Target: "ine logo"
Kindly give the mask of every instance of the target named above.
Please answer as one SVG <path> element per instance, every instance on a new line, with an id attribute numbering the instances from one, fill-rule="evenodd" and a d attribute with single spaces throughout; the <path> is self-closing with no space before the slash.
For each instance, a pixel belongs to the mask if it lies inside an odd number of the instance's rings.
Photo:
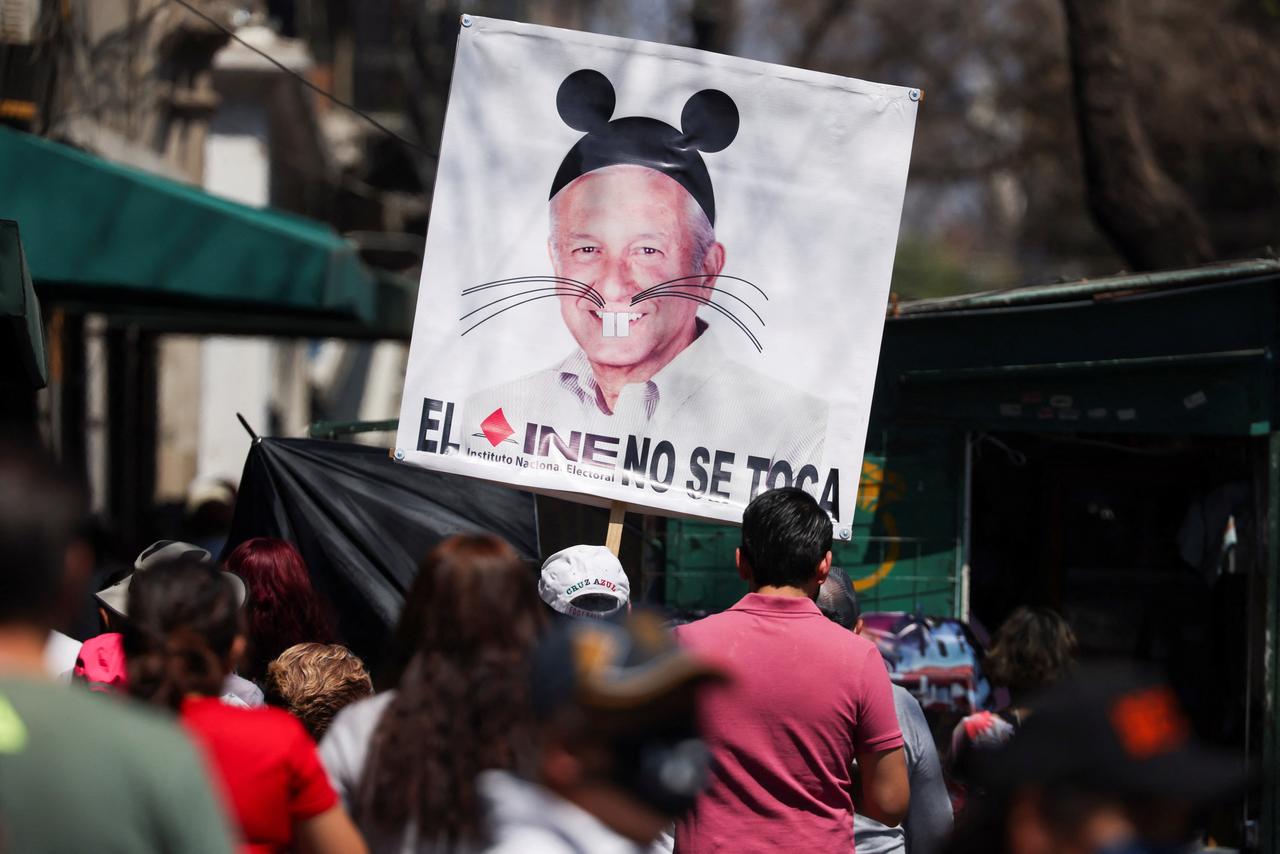
<path id="1" fill-rule="evenodd" d="M 485 437 L 493 447 L 496 447 L 515 433 L 505 416 L 502 409 L 498 408 L 488 415 L 481 423 L 481 429 Z"/>

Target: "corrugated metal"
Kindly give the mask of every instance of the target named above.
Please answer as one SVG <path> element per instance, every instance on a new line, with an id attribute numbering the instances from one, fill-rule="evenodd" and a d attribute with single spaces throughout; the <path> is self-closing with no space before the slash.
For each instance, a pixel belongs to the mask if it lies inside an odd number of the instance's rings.
<path id="1" fill-rule="evenodd" d="M 1280 259 L 1252 259 L 1219 263 L 1188 269 L 1140 274 L 1123 274 L 1110 277 L 975 293 L 951 297 L 933 298 L 902 303 L 890 311 L 890 317 L 905 318 L 943 313 L 1087 300 L 1130 292 L 1142 292 L 1210 284 L 1256 276 L 1263 277 L 1280 275 Z"/>

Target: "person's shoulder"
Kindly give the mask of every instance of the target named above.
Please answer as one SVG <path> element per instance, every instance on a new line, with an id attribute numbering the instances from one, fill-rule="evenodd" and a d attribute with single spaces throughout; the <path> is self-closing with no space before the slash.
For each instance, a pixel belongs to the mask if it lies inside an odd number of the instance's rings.
<path id="1" fill-rule="evenodd" d="M 736 393 L 747 399 L 768 399 L 771 405 L 782 408 L 799 416 L 814 417 L 825 417 L 828 409 L 827 401 L 787 382 L 767 375 L 756 370 L 745 363 L 732 359 L 726 359 L 725 379 Z"/>
<path id="2" fill-rule="evenodd" d="M 223 705 L 228 711 L 242 715 L 244 720 L 254 727 L 260 728 L 265 737 L 276 737 L 296 740 L 301 738 L 311 742 L 310 737 L 301 721 L 292 714 L 282 709 L 270 706 L 265 706 L 254 708 L 236 708 Z"/>
<path id="3" fill-rule="evenodd" d="M 309 739 L 305 729 L 296 717 L 284 710 L 270 706 L 250 707 L 229 705 L 216 697 L 185 702 L 181 715 L 188 724 L 208 733 L 230 735 L 246 741 L 266 746 L 284 745 L 301 737 Z"/>
<path id="4" fill-rule="evenodd" d="M 980 746 L 1001 744 L 1013 735 L 1014 727 L 1000 715 L 990 711 L 981 711 L 962 718 L 957 724 L 953 732 L 953 743 L 964 741 Z"/>
<path id="5" fill-rule="evenodd" d="M 508 396 L 526 389 L 531 385 L 547 381 L 553 378 L 555 374 L 555 369 L 550 367 L 534 371 L 513 379 L 480 389 L 467 396 L 468 402 Z"/>
<path id="6" fill-rule="evenodd" d="M 895 703 L 899 708 L 909 711 L 922 711 L 920 703 L 915 696 L 905 687 L 894 682 L 892 686 Z"/>
<path id="7" fill-rule="evenodd" d="M 859 635 L 817 612 L 820 619 L 811 619 L 804 621 L 803 625 L 807 632 L 820 636 L 824 643 L 832 645 L 846 655 L 859 660 L 867 657 L 873 652 L 878 653 L 878 648 L 874 642 L 863 636 Z"/>
<path id="8" fill-rule="evenodd" d="M 997 717 L 992 711 L 983 710 L 964 716 L 957 724 L 957 729 L 963 728 L 968 731 L 978 731 L 986 728 L 992 725 Z"/>
<path id="9" fill-rule="evenodd" d="M 875 667 L 877 676 L 887 676 L 887 666 L 874 642 L 824 618 L 826 626 L 817 625 L 815 620 L 810 627 L 811 631 L 820 632 L 823 646 L 831 651 L 832 657 L 838 657 L 851 674 L 861 676 L 868 672 L 867 668 Z"/>
<path id="10" fill-rule="evenodd" d="M 63 674 L 73 669 L 81 646 L 81 642 L 58 631 L 51 631 L 48 636 L 44 654 L 44 659 L 47 675 L 55 679 L 61 678 Z"/>
<path id="11" fill-rule="evenodd" d="M 932 737 L 922 706 L 916 697 L 906 688 L 896 683 L 892 683 L 895 710 L 905 737 L 910 732 L 915 737 Z"/>
<path id="12" fill-rule="evenodd" d="M 717 636 L 722 631 L 730 630 L 735 618 L 735 612 L 732 608 L 712 614 L 672 627 L 672 632 L 679 642 L 687 644 L 695 644 L 704 638 Z"/>
<path id="13" fill-rule="evenodd" d="M 0 698 L 16 714 L 26 742 L 14 769 L 28 788 L 18 800 L 35 808 L 15 817 L 15 833 L 41 842 L 48 838 L 51 828 L 44 825 L 54 809 L 73 819 L 76 815 L 101 817 L 111 822 L 110 829 L 99 828 L 97 839 L 77 826 L 52 834 L 65 842 L 60 850 L 231 850 L 223 818 L 210 785 L 209 770 L 193 742 L 171 714 L 124 697 L 109 696 L 74 686 L 51 684 L 18 685 L 0 680 Z M 13 850 L 39 850 L 39 846 L 19 842 Z"/>
<path id="14" fill-rule="evenodd" d="M 488 808 L 493 843 L 486 851 L 490 854 L 524 854 L 531 851 L 540 854 L 571 854 L 596 848 L 586 844 L 581 832 L 595 828 L 596 820 L 585 817 L 578 808 L 569 805 L 537 784 L 522 779 L 510 772 L 495 769 L 481 772 L 476 779 L 476 786 Z"/>
<path id="15" fill-rule="evenodd" d="M 188 739 L 170 713 L 131 699 L 87 691 L 77 686 L 48 683 L 29 683 L 18 688 L 7 685 L 2 689 L 6 696 L 18 695 L 19 701 L 28 707 L 28 713 L 44 715 L 47 722 L 63 731 L 73 729 L 80 733 L 92 733 L 90 745 L 77 748 L 85 751 L 84 761 L 120 763 L 127 765 L 147 765 L 146 757 L 153 752 L 178 759 L 184 754 L 194 757 Z"/>
<path id="16" fill-rule="evenodd" d="M 559 833 L 550 829 L 533 826 L 528 826 L 513 830 L 505 834 L 486 850 L 486 854 L 529 854 L 533 852 L 540 854 L 580 854 L 581 849 L 572 844 Z"/>
<path id="17" fill-rule="evenodd" d="M 353 738 L 363 740 L 373 731 L 387 707 L 396 695 L 396 691 L 386 691 L 363 699 L 351 704 L 340 710 L 331 723 L 322 741 L 322 746 L 326 744 L 336 744 Z"/>
<path id="18" fill-rule="evenodd" d="M 123 635 L 118 632 L 105 632 L 87 639 L 79 646 L 78 657 L 86 659 L 91 656 L 116 655 L 123 656 Z"/>
<path id="19" fill-rule="evenodd" d="M 264 706 L 265 702 L 263 691 L 253 682 L 232 672 L 225 678 L 223 686 L 223 698 L 232 697 L 244 707 L 255 708 Z"/>
<path id="20" fill-rule="evenodd" d="M 0 679 L 0 695 L 32 710 L 55 709 L 64 717 L 86 717 L 92 719 L 96 728 L 100 721 L 103 727 L 120 727 L 167 730 L 181 737 L 171 718 L 162 711 L 129 699 L 91 692 L 75 686 L 66 686 L 49 681 Z"/>
<path id="21" fill-rule="evenodd" d="M 465 402 L 468 408 L 494 401 L 501 402 L 513 400 L 523 395 L 530 395 L 545 387 L 555 385 L 559 380 L 560 369 L 564 359 L 554 364 L 530 372 L 516 378 L 477 390 L 468 395 Z"/>

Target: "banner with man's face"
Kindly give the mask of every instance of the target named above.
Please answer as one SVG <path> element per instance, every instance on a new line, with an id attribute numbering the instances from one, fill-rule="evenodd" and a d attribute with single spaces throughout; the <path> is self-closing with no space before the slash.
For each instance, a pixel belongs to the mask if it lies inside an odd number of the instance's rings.
<path id="1" fill-rule="evenodd" d="M 798 485 L 819 500 L 841 530 L 852 520 L 919 95 L 911 90 L 681 48 L 481 18 L 463 18 L 443 139 L 397 438 L 397 457 L 419 465 L 601 504 L 619 500 L 653 512 L 739 522 L 746 502 L 765 489 Z"/>

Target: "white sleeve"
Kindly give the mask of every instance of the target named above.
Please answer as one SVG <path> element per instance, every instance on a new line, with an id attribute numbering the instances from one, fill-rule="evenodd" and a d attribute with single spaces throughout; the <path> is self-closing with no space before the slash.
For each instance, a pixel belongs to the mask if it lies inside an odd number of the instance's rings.
<path id="1" fill-rule="evenodd" d="M 333 722 L 318 746 L 318 753 L 332 785 L 348 812 L 352 809 L 352 799 L 355 793 L 367 754 L 367 744 L 361 744 L 351 731 L 351 719 L 343 710 Z"/>

